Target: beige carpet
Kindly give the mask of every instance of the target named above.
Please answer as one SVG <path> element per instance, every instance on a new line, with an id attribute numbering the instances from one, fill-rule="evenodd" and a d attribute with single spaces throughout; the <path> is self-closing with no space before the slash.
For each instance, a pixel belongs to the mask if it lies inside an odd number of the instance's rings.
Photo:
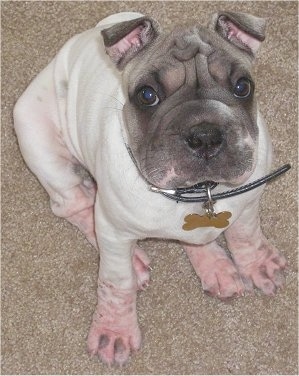
<path id="1" fill-rule="evenodd" d="M 2 237 L 2 374 L 279 374 L 297 374 L 297 288 L 296 277 L 297 265 L 297 76 L 297 2 L 215 2 L 91 2 L 9 2 L 2 2 Z M 226 304 L 205 296 L 185 254 L 176 242 L 147 240 L 143 245 L 152 260 L 152 282 L 147 291 L 139 294 L 138 303 L 139 319 L 144 339 L 142 351 L 135 355 L 124 369 L 109 369 L 87 355 L 85 341 L 96 300 L 96 288 L 98 255 L 77 230 L 51 213 L 46 193 L 23 163 L 12 127 L 12 109 L 16 100 L 31 80 L 49 61 L 70 36 L 94 26 L 100 19 L 115 12 L 133 10 L 147 13 L 157 19 L 168 29 L 175 24 L 206 23 L 210 14 L 220 9 L 251 12 L 256 15 L 269 18 L 267 38 L 260 53 L 256 70 L 258 95 L 262 112 L 268 124 L 275 148 L 275 167 L 287 162 L 293 163 L 293 169 L 280 179 L 268 185 L 262 201 L 261 215 L 264 233 L 288 257 L 289 265 L 286 288 L 274 298 L 263 297 L 259 292 L 254 296 L 239 299 Z"/>

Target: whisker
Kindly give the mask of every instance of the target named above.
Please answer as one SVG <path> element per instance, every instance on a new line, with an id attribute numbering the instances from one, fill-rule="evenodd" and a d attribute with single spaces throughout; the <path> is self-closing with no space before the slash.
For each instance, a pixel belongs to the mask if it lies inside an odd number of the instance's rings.
<path id="1" fill-rule="evenodd" d="M 120 111 L 122 111 L 122 108 L 108 107 L 103 107 L 103 109 L 110 109 Z"/>
<path id="2" fill-rule="evenodd" d="M 108 96 L 106 93 L 106 96 L 111 98 L 119 103 L 123 106 L 124 106 L 124 103 L 123 103 L 117 98 L 113 96 L 108 94 Z"/>

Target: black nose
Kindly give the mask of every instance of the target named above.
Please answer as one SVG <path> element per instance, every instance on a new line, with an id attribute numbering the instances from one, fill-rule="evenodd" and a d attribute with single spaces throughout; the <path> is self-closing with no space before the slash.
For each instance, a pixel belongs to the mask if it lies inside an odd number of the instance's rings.
<path id="1" fill-rule="evenodd" d="M 190 129 L 189 134 L 186 138 L 187 143 L 190 148 L 196 152 L 198 156 L 206 159 L 210 159 L 216 156 L 219 152 L 223 143 L 223 136 L 221 131 L 216 125 L 208 123 L 203 123 L 194 126 Z"/>

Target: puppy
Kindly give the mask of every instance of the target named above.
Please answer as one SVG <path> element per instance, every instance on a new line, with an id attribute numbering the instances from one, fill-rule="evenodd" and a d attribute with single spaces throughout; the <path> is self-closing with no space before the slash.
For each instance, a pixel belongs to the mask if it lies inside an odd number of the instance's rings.
<path id="1" fill-rule="evenodd" d="M 271 143 L 257 106 L 252 68 L 255 56 L 264 38 L 265 20 L 246 14 L 221 11 L 212 17 L 208 27 L 197 25 L 164 33 L 155 20 L 137 13 L 120 13 L 104 19 L 94 28 L 75 36 L 66 43 L 54 59 L 33 81 L 17 102 L 14 111 L 14 124 L 22 154 L 27 164 L 49 194 L 52 212 L 77 226 L 100 252 L 100 262 L 98 286 L 98 301 L 88 338 L 88 349 L 91 354 L 97 354 L 107 364 L 124 364 L 132 351 L 139 350 L 141 337 L 136 314 L 136 291 L 149 283 L 149 260 L 136 241 L 149 237 L 180 240 L 206 292 L 222 299 L 238 296 L 256 287 L 271 296 L 283 283 L 284 257 L 266 240 L 261 231 L 258 211 L 261 188 L 215 201 L 214 197 L 226 191 L 252 182 L 268 173 L 271 165 Z M 223 231 L 232 259 L 215 241 Z M 191 199 L 199 188 L 203 192 L 204 204 Z"/>

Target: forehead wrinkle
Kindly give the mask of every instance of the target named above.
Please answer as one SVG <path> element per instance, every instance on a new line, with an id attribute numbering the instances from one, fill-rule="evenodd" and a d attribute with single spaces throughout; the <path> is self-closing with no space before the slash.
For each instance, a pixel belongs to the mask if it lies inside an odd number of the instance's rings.
<path id="1" fill-rule="evenodd" d="M 210 74 L 208 60 L 207 56 L 200 53 L 199 53 L 194 58 L 195 62 L 196 72 L 197 86 L 200 87 L 207 87 L 211 85 L 213 85 L 214 81 Z"/>
<path id="2" fill-rule="evenodd" d="M 232 59 L 222 50 L 218 50 L 220 51 L 214 51 L 209 57 L 208 55 L 208 60 L 207 60 L 209 73 L 214 80 L 218 83 L 223 86 L 227 85 L 229 83 L 232 69 Z"/>
<path id="3" fill-rule="evenodd" d="M 157 77 L 159 81 L 162 85 L 164 87 L 165 93 L 168 96 L 172 94 L 185 84 L 186 80 L 186 70 L 184 64 L 180 63 L 181 64 L 172 64 L 169 66 L 165 66 L 158 71 Z"/>
<path id="4" fill-rule="evenodd" d="M 203 39 L 200 34 L 198 28 L 191 28 L 193 29 L 188 29 L 182 34 L 177 36 L 174 40 L 173 50 L 172 53 L 174 57 L 180 61 L 186 61 L 192 59 L 190 58 L 195 58 L 198 53 L 205 56 L 209 56 L 214 50 L 214 49 L 210 42 Z"/>

